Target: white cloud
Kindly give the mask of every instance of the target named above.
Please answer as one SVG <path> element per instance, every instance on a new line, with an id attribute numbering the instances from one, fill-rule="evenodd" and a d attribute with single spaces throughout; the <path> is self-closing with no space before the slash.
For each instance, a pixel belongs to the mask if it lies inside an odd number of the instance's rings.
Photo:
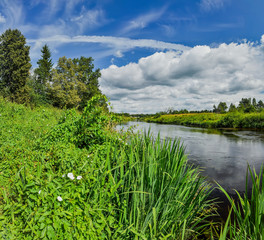
<path id="1" fill-rule="evenodd" d="M 67 35 L 54 35 L 57 33 L 63 33 L 66 27 L 65 24 L 62 23 L 57 25 L 47 25 L 42 28 L 42 34 L 43 38 L 33 39 L 28 39 L 27 42 L 31 47 L 31 58 L 35 59 L 39 57 L 40 50 L 43 45 L 48 44 L 55 52 L 57 47 L 63 46 L 66 44 L 80 43 L 95 44 L 101 44 L 103 47 L 103 51 L 94 52 L 93 57 L 95 54 L 97 59 L 109 56 L 114 56 L 119 58 L 123 57 L 124 53 L 131 50 L 135 48 L 148 48 L 158 50 L 173 50 L 181 52 L 190 48 L 180 44 L 169 43 L 160 41 L 145 39 L 136 39 L 124 38 L 108 36 L 79 36 L 71 37 Z M 69 28 L 68 32 L 71 30 Z M 48 36 L 50 37 L 43 37 Z"/>
<path id="2" fill-rule="evenodd" d="M 119 58 L 123 57 L 123 53 L 119 50 L 117 52 L 116 50 L 115 56 Z"/>
<path id="3" fill-rule="evenodd" d="M 76 43 L 98 43 L 107 45 L 108 47 L 112 47 L 119 50 L 121 52 L 130 50 L 137 47 L 146 48 L 151 48 L 159 50 L 171 50 L 184 51 L 190 48 L 180 44 L 169 43 L 155 40 L 147 39 L 134 39 L 117 37 L 107 36 L 79 36 L 71 37 L 67 35 L 53 35 L 50 37 L 35 39 L 28 39 L 28 42 L 32 44 L 36 44 L 39 42 L 51 42 L 49 43 L 56 42 L 57 44 Z"/>
<path id="4" fill-rule="evenodd" d="M 137 17 L 125 23 L 125 27 L 121 30 L 122 34 L 124 34 L 132 31 L 138 29 L 142 29 L 146 27 L 151 23 L 157 21 L 164 13 L 166 9 L 167 8 L 161 8 L 160 10 L 156 11 L 152 11 L 148 13 Z"/>
<path id="5" fill-rule="evenodd" d="M 6 21 L 5 17 L 0 13 L 0 23 L 5 23 Z"/>
<path id="6" fill-rule="evenodd" d="M 190 110 L 200 109 L 212 109 L 213 104 L 216 104 L 222 101 L 237 103 L 243 97 L 255 97 L 260 100 L 263 94 L 259 93 L 264 90 L 264 53 L 260 45 L 257 46 L 251 43 L 245 42 L 238 44 L 234 43 L 228 44 L 222 44 L 214 48 L 207 46 L 196 46 L 185 51 L 181 54 L 174 51 L 162 52 L 158 52 L 146 58 L 142 58 L 136 63 L 131 63 L 122 67 L 113 66 L 102 70 L 102 76 L 100 80 L 100 84 L 103 92 L 112 99 L 115 111 L 140 112 L 156 112 L 171 107 L 177 109 L 186 108 Z"/>
<path id="7" fill-rule="evenodd" d="M 216 9 L 222 8 L 224 5 L 224 1 L 226 0 L 201 0 L 200 5 L 201 9 L 205 11 L 210 11 Z"/>
<path id="8" fill-rule="evenodd" d="M 4 18 L 1 14 L 0 16 L 2 21 L 0 22 L 5 23 L 3 26 L 4 28 L 1 30 L 11 27 L 13 28 L 21 25 L 22 24 L 23 24 L 25 16 L 24 11 L 23 4 L 19 1 L 16 0 L 12 1 L 5 0 L 1 0 L 0 3 L 0 7 L 2 12 L 5 17 Z"/>
<path id="9" fill-rule="evenodd" d="M 261 44 L 264 45 L 264 35 L 262 35 L 261 40 Z"/>

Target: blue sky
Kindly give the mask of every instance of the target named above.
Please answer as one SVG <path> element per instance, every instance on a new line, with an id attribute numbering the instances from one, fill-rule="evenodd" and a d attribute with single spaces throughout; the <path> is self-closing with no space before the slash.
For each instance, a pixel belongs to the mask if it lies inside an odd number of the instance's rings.
<path id="1" fill-rule="evenodd" d="M 100 82 L 102 92 L 109 97 L 115 111 L 135 113 L 143 112 L 147 113 L 160 111 L 170 108 L 179 109 L 186 108 L 190 110 L 212 109 L 213 104 L 223 101 L 237 103 L 243 97 L 255 97 L 263 100 L 264 82 L 264 36 L 264 21 L 263 17 L 264 1 L 260 0 L 251 1 L 245 0 L 173 0 L 135 0 L 131 1 L 119 0 L 99 0 L 95 1 L 83 0 L 0 0 L 0 33 L 9 28 L 18 28 L 27 39 L 27 43 L 31 46 L 31 60 L 34 68 L 40 56 L 40 51 L 43 45 L 47 43 L 51 49 L 53 61 L 55 65 L 59 57 L 65 56 L 69 58 L 84 56 L 94 58 L 95 67 L 101 69 L 102 75 Z"/>

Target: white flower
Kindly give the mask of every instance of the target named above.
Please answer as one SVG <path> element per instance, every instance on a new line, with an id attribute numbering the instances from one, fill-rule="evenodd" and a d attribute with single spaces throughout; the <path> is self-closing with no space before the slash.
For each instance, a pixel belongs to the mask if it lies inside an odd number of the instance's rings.
<path id="1" fill-rule="evenodd" d="M 82 176 L 77 176 L 77 180 L 78 180 L 82 179 Z"/>
<path id="2" fill-rule="evenodd" d="M 65 174 L 63 174 L 62 177 L 65 177 Z"/>
<path id="3" fill-rule="evenodd" d="M 74 177 L 73 173 L 68 173 L 67 175 L 72 181 L 74 178 Z"/>
<path id="4" fill-rule="evenodd" d="M 89 158 L 90 156 L 91 155 L 86 156 Z"/>
<path id="5" fill-rule="evenodd" d="M 39 190 L 38 194 L 42 193 L 41 192 L 41 190 Z"/>
<path id="6" fill-rule="evenodd" d="M 57 200 L 61 202 L 62 201 L 64 200 L 59 196 L 58 195 Z"/>

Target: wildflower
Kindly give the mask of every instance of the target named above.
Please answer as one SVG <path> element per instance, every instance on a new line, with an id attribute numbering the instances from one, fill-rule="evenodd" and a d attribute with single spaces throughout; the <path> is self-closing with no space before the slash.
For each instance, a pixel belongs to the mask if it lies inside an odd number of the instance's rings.
<path id="1" fill-rule="evenodd" d="M 89 158 L 90 156 L 91 155 L 86 156 Z"/>
<path id="2" fill-rule="evenodd" d="M 77 176 L 77 180 L 78 180 L 82 179 L 82 176 Z"/>
<path id="3" fill-rule="evenodd" d="M 62 201 L 64 200 L 59 196 L 58 195 L 57 200 L 61 202 Z"/>
<path id="4" fill-rule="evenodd" d="M 73 173 L 68 173 L 67 175 L 72 181 L 74 178 L 74 177 Z"/>
<path id="5" fill-rule="evenodd" d="M 41 190 L 39 190 L 38 194 L 42 193 L 41 192 Z"/>
<path id="6" fill-rule="evenodd" d="M 62 177 L 65 177 L 65 174 L 63 174 Z"/>

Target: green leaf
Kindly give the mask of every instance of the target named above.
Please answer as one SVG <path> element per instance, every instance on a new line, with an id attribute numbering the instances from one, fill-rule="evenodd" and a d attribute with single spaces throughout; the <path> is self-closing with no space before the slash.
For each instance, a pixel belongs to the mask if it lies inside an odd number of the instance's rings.
<path id="1" fill-rule="evenodd" d="M 48 225 L 47 228 L 47 235 L 49 239 L 54 239 L 56 235 L 56 234 L 53 227 L 50 225 Z"/>

